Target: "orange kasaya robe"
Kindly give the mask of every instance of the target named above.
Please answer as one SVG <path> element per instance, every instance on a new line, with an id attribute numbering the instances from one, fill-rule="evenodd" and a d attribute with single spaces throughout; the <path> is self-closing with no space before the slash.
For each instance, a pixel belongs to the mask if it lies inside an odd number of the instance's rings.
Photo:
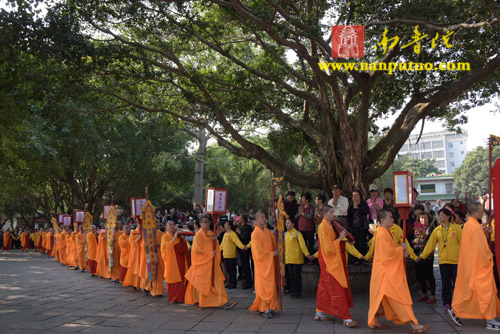
<path id="1" fill-rule="evenodd" d="M 77 231 L 73 231 L 70 236 L 71 240 L 72 251 L 74 267 L 77 267 L 77 260 L 78 256 L 77 249 L 76 237 L 78 233 Z"/>
<path id="2" fill-rule="evenodd" d="M 41 248 L 43 253 L 47 253 L 47 232 L 42 232 L 41 237 Z"/>
<path id="3" fill-rule="evenodd" d="M 165 269 L 164 272 L 164 278 L 166 282 L 167 290 L 167 294 L 170 302 L 184 302 L 186 282 L 184 275 L 190 266 L 190 258 L 187 243 L 183 237 L 179 236 L 173 241 L 173 236 L 167 231 L 163 236 L 161 242 L 161 257 L 163 261 Z"/>
<path id="4" fill-rule="evenodd" d="M 99 234 L 98 240 L 97 255 L 96 262 L 97 260 L 97 269 L 96 273 L 101 277 L 106 278 L 110 278 L 109 271 L 108 257 L 107 250 L 107 235 L 105 231 L 104 231 Z"/>
<path id="5" fill-rule="evenodd" d="M 87 268 L 87 264 L 85 260 L 85 236 L 82 232 L 78 232 L 76 235 L 75 239 L 76 243 L 76 264 L 80 270 L 88 269 Z"/>
<path id="6" fill-rule="evenodd" d="M 124 233 L 123 232 L 119 230 L 115 231 L 114 235 L 113 250 L 113 265 L 111 269 L 111 275 L 110 275 L 112 280 L 118 280 L 120 277 L 120 257 L 121 253 L 120 249 L 119 240 L 120 235 Z"/>
<path id="7" fill-rule="evenodd" d="M 53 233 L 49 231 L 46 236 L 46 250 L 48 254 L 49 257 L 53 257 L 55 254 L 54 242 L 54 238 Z"/>
<path id="8" fill-rule="evenodd" d="M 55 260 L 60 261 L 59 250 L 58 241 L 59 243 L 60 237 L 60 232 L 56 232 L 54 235 L 54 248 L 53 246 L 54 252 Z"/>
<path id="9" fill-rule="evenodd" d="M 12 248 L 12 235 L 9 231 L 5 231 L 3 235 L 3 250 L 11 250 Z"/>
<path id="10" fill-rule="evenodd" d="M 224 276 L 220 267 L 221 257 L 219 244 L 215 240 L 215 262 L 214 259 L 214 241 L 213 237 L 214 233 L 209 230 L 206 234 L 201 228 L 195 235 L 191 249 L 191 260 L 192 264 L 185 276 L 188 281 L 188 285 L 186 289 L 185 300 L 185 304 L 192 304 L 199 303 L 199 307 L 218 307 L 227 303 L 228 299 L 224 285 Z"/>
<path id="11" fill-rule="evenodd" d="M 87 258 L 88 262 L 89 272 L 91 275 L 96 274 L 97 266 L 97 256 L 98 242 L 97 235 L 91 232 L 90 232 L 86 235 L 87 245 Z"/>
<path id="12" fill-rule="evenodd" d="M 124 281 L 126 273 L 128 268 L 129 256 L 130 245 L 129 244 L 129 237 L 124 233 L 123 233 L 119 236 L 118 241 L 118 242 L 120 249 L 120 274 L 119 281 L 122 282 Z"/>
<path id="13" fill-rule="evenodd" d="M 156 231 L 157 258 L 157 262 L 156 277 L 154 277 L 151 283 L 148 278 L 148 273 L 146 259 L 146 255 L 144 243 L 144 238 L 141 238 L 140 267 L 139 271 L 139 275 L 141 279 L 141 287 L 143 290 L 150 291 L 152 296 L 159 296 L 164 294 L 164 287 L 163 283 L 164 279 L 164 269 L 163 260 L 160 253 L 160 247 L 161 241 L 163 234 L 158 228 Z"/>
<path id="14" fill-rule="evenodd" d="M 478 319 L 490 320 L 500 316 L 500 302 L 497 296 L 497 289 L 495 283 L 493 271 L 493 256 L 488 244 L 487 239 L 480 224 L 476 219 L 469 217 L 463 228 L 460 252 L 458 264 L 457 275 L 452 304 L 452 308 L 457 316 L 461 318 Z"/>
<path id="15" fill-rule="evenodd" d="M 319 245 L 318 258 L 320 266 L 320 276 L 318 284 L 316 304 L 317 311 L 327 313 L 331 315 L 345 320 L 351 318 L 349 308 L 353 307 L 353 301 L 347 271 L 347 267 L 345 249 L 345 241 L 338 241 L 338 234 L 331 224 L 323 219 L 318 228 L 318 241 Z M 252 245 L 252 253 L 253 251 L 253 243 Z"/>
<path id="16" fill-rule="evenodd" d="M 384 316 L 387 320 L 391 320 L 396 324 L 405 324 L 411 321 L 418 325 L 418 321 L 415 316 L 412 309 L 412 301 L 408 286 L 404 264 L 404 253 L 403 248 L 397 245 L 391 234 L 386 228 L 379 226 L 376 235 L 374 257 L 370 285 L 370 306 L 368 316 L 368 325 L 371 326 L 375 324 L 375 317 L 382 303 L 383 311 L 379 316 Z"/>
<path id="17" fill-rule="evenodd" d="M 66 264 L 72 267 L 73 267 L 77 264 L 75 264 L 74 251 L 75 246 L 74 244 L 74 240 L 72 237 L 73 233 L 69 234 L 66 234 Z"/>
<path id="18" fill-rule="evenodd" d="M 276 281 L 276 266 L 274 253 L 276 249 L 276 240 L 272 233 L 267 229 L 263 230 L 257 226 L 251 234 L 252 255 L 255 268 L 254 274 L 255 294 L 255 299 L 253 303 L 249 308 L 250 311 L 257 311 L 264 312 L 267 310 L 279 311 L 279 307 L 277 298 Z"/>
<path id="19" fill-rule="evenodd" d="M 130 232 L 129 243 L 128 267 L 123 283 L 124 287 L 132 286 L 136 288 L 140 288 L 140 279 L 139 274 L 140 264 L 141 242 L 139 238 L 141 235 L 139 228 L 138 228 Z"/>
<path id="20" fill-rule="evenodd" d="M 34 238 L 34 244 L 36 252 L 40 252 L 41 250 L 41 232 L 36 232 Z"/>
<path id="21" fill-rule="evenodd" d="M 28 232 L 24 232 L 22 233 L 21 234 L 21 244 L 22 250 L 28 250 L 30 247 L 30 241 L 29 234 Z"/>
<path id="22" fill-rule="evenodd" d="M 57 241 L 58 247 L 59 259 L 60 263 L 66 265 L 66 242 L 67 232 L 64 230 L 63 229 L 59 236 L 58 243 Z"/>

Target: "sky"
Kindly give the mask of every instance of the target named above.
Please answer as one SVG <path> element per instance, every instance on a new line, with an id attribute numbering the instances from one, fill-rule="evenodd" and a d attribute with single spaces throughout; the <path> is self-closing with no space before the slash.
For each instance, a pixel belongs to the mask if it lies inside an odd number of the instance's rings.
<path id="1" fill-rule="evenodd" d="M 500 136 L 500 112 L 495 113 L 491 112 L 498 109 L 493 102 L 480 107 L 477 107 L 469 110 L 465 113 L 468 118 L 468 122 L 460 127 L 468 132 L 467 147 L 467 151 L 473 150 L 480 145 L 484 147 L 488 145 L 488 139 L 491 134 L 498 136 Z M 424 127 L 423 133 L 442 131 L 444 128 L 443 123 L 426 121 Z M 389 126 L 395 121 L 396 115 L 386 120 L 377 121 L 378 126 Z M 419 133 L 422 124 L 419 122 L 412 133 Z M 500 103 L 497 99 L 496 104 Z"/>

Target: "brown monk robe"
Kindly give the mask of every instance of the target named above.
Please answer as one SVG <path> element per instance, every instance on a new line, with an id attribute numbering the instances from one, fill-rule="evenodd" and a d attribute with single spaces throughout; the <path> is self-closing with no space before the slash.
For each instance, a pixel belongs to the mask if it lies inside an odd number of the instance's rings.
<path id="1" fill-rule="evenodd" d="M 140 227 L 137 227 L 135 230 L 131 231 L 129 239 L 128 267 L 123 283 L 124 287 L 132 286 L 135 288 L 140 288 L 140 279 L 139 274 L 140 264 L 141 242 L 141 234 Z"/>
<path id="2" fill-rule="evenodd" d="M 163 260 L 161 256 L 160 249 L 161 241 L 163 234 L 158 228 L 156 231 L 156 248 L 157 252 L 156 254 L 157 262 L 156 277 L 153 277 L 152 283 L 149 281 L 147 268 L 146 255 L 144 243 L 144 238 L 141 237 L 141 249 L 140 264 L 139 275 L 141 279 L 141 287 L 144 293 L 148 292 L 153 296 L 163 296 L 164 292 L 164 269 Z"/>
<path id="3" fill-rule="evenodd" d="M 119 236 L 118 242 L 120 249 L 120 274 L 119 281 L 122 282 L 124 281 L 126 273 L 128 268 L 129 258 L 129 251 L 130 247 L 129 243 L 130 227 L 129 225 L 124 225 L 122 231 L 123 229 L 123 233 Z"/>
<path id="4" fill-rule="evenodd" d="M 368 316 L 368 324 L 371 329 L 385 329 L 389 326 L 379 322 L 379 318 L 383 316 L 387 319 L 392 321 L 396 324 L 409 324 L 413 333 L 423 333 L 429 330 L 430 325 L 423 325 L 419 324 L 412 310 L 412 301 L 407 282 L 404 264 L 404 258 L 408 256 L 406 243 L 402 243 L 400 247 L 397 245 L 389 231 L 394 222 L 392 212 L 388 210 L 382 210 L 378 212 L 380 224 L 376 234 L 374 260 L 373 265 L 370 284 L 370 306 Z"/>
<path id="5" fill-rule="evenodd" d="M 76 235 L 76 263 L 79 269 L 83 272 L 87 269 L 87 263 L 85 260 L 85 237 L 84 232 L 83 225 L 78 226 L 78 232 Z"/>
<path id="6" fill-rule="evenodd" d="M 12 248 L 12 234 L 10 233 L 10 229 L 8 229 L 4 232 L 3 237 L 3 250 L 11 250 Z"/>
<path id="7" fill-rule="evenodd" d="M 97 259 L 96 257 L 97 265 L 97 275 L 104 278 L 110 278 L 109 271 L 108 257 L 107 250 L 107 235 L 105 230 L 102 230 L 98 236 Z"/>
<path id="8" fill-rule="evenodd" d="M 63 226 L 62 230 L 59 237 L 58 242 L 59 261 L 62 265 L 66 265 L 67 264 L 66 259 L 66 244 L 67 230 L 67 226 Z"/>
<path id="9" fill-rule="evenodd" d="M 97 259 L 98 237 L 96 231 L 96 226 L 92 225 L 90 230 L 86 237 L 87 243 L 87 258 L 89 270 L 89 272 L 92 277 L 95 276 L 97 269 Z"/>
<path id="10" fill-rule="evenodd" d="M 275 238 L 272 234 L 266 227 L 266 218 L 263 212 L 258 212 L 255 217 L 255 228 L 251 235 L 252 255 L 255 266 L 254 278 L 255 294 L 255 299 L 253 303 L 249 308 L 250 311 L 260 311 L 265 318 L 272 318 L 272 311 L 279 311 L 277 295 L 277 284 L 275 274 L 275 258 L 278 254 Z"/>
<path id="11" fill-rule="evenodd" d="M 486 329 L 495 330 L 500 330 L 500 323 L 495 318 L 500 316 L 500 303 L 497 293 L 497 289 L 493 273 L 494 267 L 493 255 L 489 247 L 486 235 L 492 232 L 490 227 L 487 226 L 485 220 L 483 227 L 478 221 L 483 217 L 483 209 L 480 203 L 469 203 L 468 210 L 468 219 L 463 228 L 457 275 L 452 303 L 452 310 L 447 310 L 455 324 L 462 326 L 461 322 L 457 317 L 473 319 L 482 319 L 486 320 Z"/>
<path id="12" fill-rule="evenodd" d="M 29 234 L 27 231 L 23 231 L 21 234 L 21 245 L 22 251 L 27 251 L 30 247 L 30 243 Z"/>
<path id="13" fill-rule="evenodd" d="M 190 256 L 187 244 L 183 236 L 179 236 L 177 232 L 177 227 L 173 221 L 169 220 L 166 224 L 166 228 L 167 232 L 163 235 L 161 243 L 161 256 L 163 260 L 165 269 L 164 274 L 164 278 L 166 282 L 167 292 L 168 298 L 170 303 L 180 303 L 184 302 L 186 281 L 184 276 L 190 265 Z"/>
<path id="14" fill-rule="evenodd" d="M 116 221 L 115 225 L 115 229 L 113 237 L 113 265 L 111 268 L 111 278 L 114 283 L 118 283 L 120 276 L 120 256 L 121 254 L 119 242 L 119 238 L 122 233 L 120 229 L 120 222 Z"/>
<path id="15" fill-rule="evenodd" d="M 224 284 L 224 277 L 220 265 L 221 259 L 220 248 L 215 234 L 209 230 L 210 226 L 210 220 L 204 216 L 200 221 L 201 228 L 196 234 L 194 238 L 191 250 L 191 258 L 192 264 L 184 277 L 188 280 L 185 297 L 185 304 L 192 304 L 199 303 L 199 307 L 217 307 L 225 304 L 228 300 Z M 214 240 L 216 247 L 214 251 Z"/>

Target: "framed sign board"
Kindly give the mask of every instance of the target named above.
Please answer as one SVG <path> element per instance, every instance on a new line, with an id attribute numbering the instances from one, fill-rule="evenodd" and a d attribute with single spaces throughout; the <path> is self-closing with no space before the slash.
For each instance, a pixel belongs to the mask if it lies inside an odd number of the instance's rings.
<path id="1" fill-rule="evenodd" d="M 84 210 L 75 210 L 74 213 L 74 221 L 78 223 L 83 223 L 84 220 L 83 219 L 85 212 Z"/>
<path id="2" fill-rule="evenodd" d="M 103 219 L 106 220 L 107 220 L 108 216 L 108 213 L 107 213 L 110 207 L 112 207 L 112 205 L 104 205 L 103 208 Z"/>
<path id="3" fill-rule="evenodd" d="M 227 213 L 227 189 L 221 188 L 206 188 L 206 213 L 213 214 L 223 214 Z"/>
<path id="4" fill-rule="evenodd" d="M 398 172 L 393 172 L 394 197 L 394 207 L 410 207 L 413 203 L 413 174 L 407 171 L 400 171 Z"/>
<path id="5" fill-rule="evenodd" d="M 63 220 L 64 227 L 65 226 L 71 226 L 72 222 L 72 216 L 70 215 L 64 215 Z"/>

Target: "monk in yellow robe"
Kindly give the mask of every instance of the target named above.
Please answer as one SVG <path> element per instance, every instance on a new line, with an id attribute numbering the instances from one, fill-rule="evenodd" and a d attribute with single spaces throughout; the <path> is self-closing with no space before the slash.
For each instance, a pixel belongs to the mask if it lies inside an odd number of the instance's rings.
<path id="1" fill-rule="evenodd" d="M 254 276 L 255 298 L 254 302 L 249 308 L 250 311 L 259 311 L 264 318 L 272 318 L 274 312 L 279 310 L 277 296 L 276 267 L 275 258 L 278 254 L 276 247 L 276 240 L 272 233 L 266 227 L 266 218 L 264 213 L 258 212 L 255 217 L 255 228 L 251 235 L 251 239 L 252 255 L 254 263 Z"/>
<path id="2" fill-rule="evenodd" d="M 140 264 L 139 275 L 141 279 L 141 287 L 144 294 L 150 293 L 153 296 L 163 296 L 164 292 L 163 284 L 164 278 L 164 270 L 163 259 L 161 258 L 160 249 L 161 241 L 163 234 L 158 228 L 156 231 L 156 257 L 157 261 L 156 272 L 156 276 L 150 281 L 149 281 L 146 258 L 146 253 L 144 243 L 144 238 L 141 239 Z"/>
<path id="3" fill-rule="evenodd" d="M 166 228 L 167 232 L 163 235 L 161 242 L 161 256 L 165 267 L 164 274 L 164 278 L 166 282 L 168 299 L 170 303 L 184 303 L 186 281 L 184 276 L 190 265 L 190 258 L 187 243 L 183 236 L 179 235 L 175 223 L 170 219 L 166 224 Z"/>
<path id="4" fill-rule="evenodd" d="M 124 287 L 132 286 L 135 288 L 140 288 L 141 282 L 139 275 L 140 264 L 141 242 L 141 232 L 139 226 L 135 230 L 131 231 L 129 238 L 129 247 L 128 262 L 128 266 L 123 283 Z"/>
<path id="5" fill-rule="evenodd" d="M 66 265 L 66 244 L 67 228 L 68 227 L 64 226 L 60 234 L 58 241 L 59 260 L 62 265 Z"/>
<path id="6" fill-rule="evenodd" d="M 27 231 L 23 231 L 21 234 L 21 245 L 22 251 L 27 251 L 30 247 L 30 241 L 29 234 Z"/>
<path id="7" fill-rule="evenodd" d="M 109 272 L 109 268 L 107 248 L 107 235 L 105 230 L 102 230 L 98 237 L 97 258 L 96 256 L 97 266 L 97 270 L 96 272 L 98 276 L 105 278 L 110 278 Z"/>
<path id="8" fill-rule="evenodd" d="M 129 245 L 130 226 L 128 225 L 124 225 L 123 228 L 123 233 L 119 236 L 118 241 L 119 246 L 120 250 L 120 272 L 119 281 L 122 282 L 124 281 L 127 270 L 128 269 L 129 257 L 130 243 Z"/>
<path id="9" fill-rule="evenodd" d="M 87 263 L 85 260 L 85 237 L 84 232 L 83 225 L 78 226 L 78 233 L 77 233 L 75 238 L 76 246 L 76 264 L 81 271 L 82 272 L 84 272 L 87 267 Z"/>
<path id="10" fill-rule="evenodd" d="M 218 307 L 227 303 L 228 299 L 224 285 L 224 276 L 220 267 L 221 259 L 220 248 L 215 234 L 210 231 L 210 221 L 206 216 L 200 219 L 200 229 L 194 237 L 191 250 L 191 260 L 192 264 L 185 276 L 188 281 L 185 297 L 185 304 L 192 304 L 199 303 L 199 307 Z M 214 251 L 214 241 L 216 246 Z"/>
<path id="11" fill-rule="evenodd" d="M 11 250 L 12 248 L 12 235 L 9 228 L 4 232 L 3 237 L 3 250 Z"/>
<path id="12" fill-rule="evenodd" d="M 460 253 L 458 263 L 457 276 L 452 303 L 452 310 L 447 310 L 452 319 L 457 325 L 462 326 L 461 321 L 457 318 L 482 319 L 486 320 L 486 328 L 492 330 L 500 330 L 500 323 L 495 318 L 500 316 L 500 302 L 497 296 L 497 289 L 495 283 L 493 271 L 493 255 L 488 245 L 487 236 L 491 231 L 491 227 L 483 226 L 477 221 L 483 217 L 483 209 L 480 203 L 475 202 L 468 205 L 468 219 L 463 228 Z"/>
<path id="13" fill-rule="evenodd" d="M 390 227 L 394 224 L 394 219 L 391 211 L 387 210 L 382 210 L 377 213 L 381 225 L 377 228 L 374 259 L 370 284 L 370 306 L 368 316 L 368 324 L 371 329 L 385 329 L 389 326 L 379 322 L 379 318 L 383 316 L 387 319 L 392 321 L 396 324 L 409 324 L 413 333 L 423 333 L 429 330 L 430 325 L 420 325 L 413 312 L 412 305 L 412 301 L 407 282 L 404 264 L 405 259 L 408 255 L 407 250 L 407 243 L 402 243 L 400 247 L 396 244 L 389 231 Z"/>
<path id="14" fill-rule="evenodd" d="M 115 226 L 115 230 L 113 234 L 113 264 L 111 268 L 111 272 L 110 276 L 114 284 L 119 282 L 120 274 L 120 257 L 121 253 L 119 243 L 118 241 L 120 236 L 123 233 L 120 229 L 121 225 L 120 221 L 116 221 Z"/>
<path id="15" fill-rule="evenodd" d="M 87 260 L 88 264 L 89 272 L 92 277 L 94 277 L 97 271 L 97 255 L 98 241 L 98 237 L 96 231 L 96 226 L 92 225 L 90 230 L 88 234 L 86 235 L 87 247 Z"/>

